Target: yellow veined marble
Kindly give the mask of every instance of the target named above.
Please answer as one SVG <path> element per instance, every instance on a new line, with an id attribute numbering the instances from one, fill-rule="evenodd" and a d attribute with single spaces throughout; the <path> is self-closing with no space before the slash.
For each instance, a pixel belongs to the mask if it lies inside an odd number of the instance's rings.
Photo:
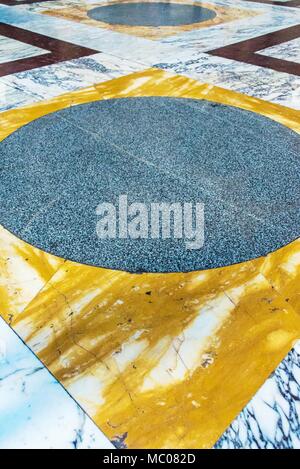
<path id="1" fill-rule="evenodd" d="M 25 310 L 20 306 L 16 316 L 6 318 L 25 341 L 111 438 L 124 438 L 129 447 L 191 447 L 211 447 L 226 427 L 249 400 L 288 351 L 300 334 L 300 319 L 298 313 L 299 298 L 300 242 L 296 241 L 263 259 L 215 270 L 182 274 L 151 274 L 137 275 L 83 266 L 69 262 L 64 263 Z M 66 107 L 103 99 L 143 96 L 169 96 L 211 100 L 259 113 L 300 132 L 300 112 L 292 110 L 156 69 L 150 69 L 104 83 L 15 111 L 8 111 L 0 115 L 1 140 L 31 120 Z"/>
<path id="2" fill-rule="evenodd" d="M 0 313 L 4 319 L 10 323 L 31 301 L 54 274 L 64 261 L 54 256 L 49 255 L 38 249 L 33 247 L 17 238 L 0 226 Z"/>
<path id="3" fill-rule="evenodd" d="M 29 306 L 13 323 L 14 328 L 108 436 L 113 439 L 126 435 L 125 443 L 131 448 L 189 448 L 210 447 L 249 400 L 289 350 L 300 334 L 300 318 L 286 300 L 270 284 L 260 271 L 263 260 L 256 261 L 211 271 L 180 274 L 150 274 L 136 275 L 83 266 L 68 262 L 58 271 L 44 289 Z"/>
<path id="4" fill-rule="evenodd" d="M 274 287 L 278 291 L 282 294 L 287 302 L 294 308 L 296 312 L 300 313 L 300 240 L 298 240 L 293 243 L 273 253 L 266 257 L 261 267 L 261 271 L 263 274 Z"/>
<path id="5" fill-rule="evenodd" d="M 62 8 L 58 8 L 41 11 L 41 13 L 52 16 L 59 17 L 90 25 L 91 26 L 110 30 L 121 33 L 142 37 L 153 40 L 158 40 L 163 38 L 193 30 L 200 29 L 244 18 L 257 16 L 261 12 L 253 10 L 249 11 L 242 8 L 223 7 L 205 2 L 200 2 L 189 0 L 177 0 L 170 2 L 173 3 L 191 5 L 196 5 L 200 3 L 202 7 L 215 11 L 216 17 L 210 20 L 186 25 L 152 27 L 154 26 L 132 26 L 113 24 L 95 20 L 88 16 L 88 11 L 92 9 L 110 4 L 131 3 L 141 3 L 141 0 L 109 0 L 109 1 L 90 4 L 84 4 L 69 6 L 62 5 Z M 167 0 L 143 0 L 143 3 L 151 2 L 166 3 L 171 3 Z"/>

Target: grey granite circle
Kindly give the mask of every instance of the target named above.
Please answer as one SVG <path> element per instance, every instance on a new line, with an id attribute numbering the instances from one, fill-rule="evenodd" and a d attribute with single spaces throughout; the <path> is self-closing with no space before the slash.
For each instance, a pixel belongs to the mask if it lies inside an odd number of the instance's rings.
<path id="1" fill-rule="evenodd" d="M 300 182 L 300 136 L 291 130 L 265 117 L 244 110 L 200 100 L 155 97 L 105 100 L 76 106 L 45 116 L 23 127 L 0 143 L 0 224 L 22 239 L 43 250 L 81 263 L 134 272 L 167 272 L 200 270 L 228 265 L 262 256 L 294 240 L 300 233 Z M 118 230 L 116 239 L 98 239 L 96 228 L 105 218 L 97 209 L 100 203 L 109 203 L 116 207 L 117 222 L 119 195 L 128 196 L 128 203 L 143 203 L 149 210 L 152 203 L 179 203 L 182 209 L 184 203 L 205 204 L 205 245 L 199 249 L 187 249 L 187 242 L 191 235 L 184 231 L 182 239 L 174 239 L 172 220 L 169 239 L 151 239 L 153 223 L 148 212 L 149 239 L 133 239 L 131 230 L 129 239 L 122 239 Z M 197 233 L 201 239 L 201 225 L 199 221 Z M 127 220 L 132 223 L 132 213 Z"/>
<path id="2" fill-rule="evenodd" d="M 144 3 L 117 3 L 94 8 L 88 11 L 88 16 L 92 19 L 114 25 L 141 26 L 150 26 L 154 27 L 165 26 L 176 26 L 193 24 L 210 20 L 216 17 L 215 11 L 205 8 L 200 5 L 194 5 L 170 3 L 162 3 L 150 2 Z"/>

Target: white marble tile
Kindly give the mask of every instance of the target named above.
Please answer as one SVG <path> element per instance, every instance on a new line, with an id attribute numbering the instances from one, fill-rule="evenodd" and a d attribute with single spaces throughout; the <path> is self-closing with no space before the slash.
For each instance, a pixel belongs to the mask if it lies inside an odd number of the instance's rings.
<path id="1" fill-rule="evenodd" d="M 193 78 L 294 108 L 299 109 L 300 105 L 299 77 L 208 55 L 203 53 L 214 48 L 246 39 L 300 23 L 300 9 L 276 7 L 258 3 L 228 0 L 214 0 L 213 3 L 220 5 L 237 6 L 259 11 L 260 15 L 252 18 L 248 18 L 190 32 L 156 42 L 153 48 L 153 41 L 91 27 L 86 25 L 34 13 L 3 7 L 2 12 L 7 23 L 18 25 L 39 33 L 46 31 L 50 36 L 100 50 L 112 55 L 135 62 L 134 68 L 138 62 L 145 68 L 155 65 Z M 62 92 L 80 88 L 107 79 L 97 63 L 105 58 L 99 54 L 99 58 L 89 58 L 48 67 L 7 77 L 1 81 L 33 95 L 49 97 L 58 95 Z M 63 4 L 63 2 L 51 2 L 46 5 L 55 7 Z M 116 75 L 111 70 L 109 73 L 112 78 Z"/>
<path id="2" fill-rule="evenodd" d="M 44 35 L 46 30 L 48 36 L 84 47 L 88 47 L 97 51 L 118 56 L 125 59 L 140 62 L 149 65 L 160 59 L 163 55 L 168 54 L 174 51 L 174 46 L 169 46 L 158 41 L 153 41 L 138 37 L 111 31 L 76 22 L 35 13 L 28 12 L 0 5 L 0 15 L 3 15 L 3 21 L 8 24 L 23 28 Z"/>
<path id="3" fill-rule="evenodd" d="M 0 449 L 53 449 L 86 449 L 90 448 L 97 449 L 105 448 L 112 449 L 112 445 L 91 420 L 86 415 L 53 377 L 7 325 L 0 318 Z"/>
<path id="4" fill-rule="evenodd" d="M 299 38 L 271 47 L 270 47 L 257 52 L 261 55 L 272 57 L 284 60 L 293 62 L 300 63 L 300 38 Z"/>
<path id="5" fill-rule="evenodd" d="M 252 18 L 247 18 L 192 31 L 179 35 L 172 36 L 161 41 L 153 41 L 138 37 L 106 30 L 81 23 L 58 18 L 0 5 L 0 12 L 5 22 L 17 26 L 23 27 L 31 31 L 42 34 L 46 31 L 49 36 L 127 59 L 151 65 L 167 57 L 177 59 L 183 58 L 191 60 L 197 58 L 200 53 L 219 47 L 264 34 L 290 26 L 300 23 L 300 9 L 276 7 L 262 4 L 249 4 L 243 1 L 238 3 L 239 8 L 257 10 L 260 14 Z M 215 5 L 237 7 L 237 2 L 231 0 L 211 0 Z M 52 8 L 52 1 L 48 6 Z"/>
<path id="6" fill-rule="evenodd" d="M 249 64 L 244 63 L 206 54 L 199 54 L 197 59 L 193 60 L 159 63 L 154 66 L 198 80 L 202 82 L 212 84 L 227 89 L 292 108 L 296 109 L 300 109 L 300 77 Z"/>
<path id="7" fill-rule="evenodd" d="M 300 21 L 300 9 L 297 9 L 296 13 L 286 8 L 283 12 L 279 11 L 271 12 L 263 12 L 261 15 L 221 24 L 207 28 L 200 29 L 187 32 L 181 35 L 173 36 L 165 39 L 161 42 L 164 44 L 177 46 L 177 49 L 174 49 L 174 57 L 176 56 L 177 50 L 184 49 L 186 59 L 193 59 L 198 57 L 199 53 L 206 52 L 217 48 L 236 43 L 251 38 L 256 37 L 292 26 L 298 25 Z"/>
<path id="8" fill-rule="evenodd" d="M 216 448 L 221 449 L 235 448 L 250 449 L 300 449 L 300 344 L 299 342 L 278 367 L 246 407 L 236 419 L 216 444 Z"/>
<path id="9" fill-rule="evenodd" d="M 36 101 L 37 98 L 21 90 L 8 85 L 4 83 L 0 77 L 0 112 L 24 106 L 33 102 Z"/>
<path id="10" fill-rule="evenodd" d="M 92 56 L 47 66 L 16 74 L 1 78 L 0 83 L 13 87 L 31 96 L 32 102 L 51 98 L 67 92 L 72 91 L 106 81 L 141 70 L 145 69 L 144 65 L 131 61 L 124 60 L 114 56 L 99 53 Z M 8 100 L 11 97 L 7 96 Z"/>
<path id="11" fill-rule="evenodd" d="M 0 35 L 0 64 L 26 58 L 38 56 L 46 54 L 48 51 L 44 50 L 40 48 L 29 45 Z"/>

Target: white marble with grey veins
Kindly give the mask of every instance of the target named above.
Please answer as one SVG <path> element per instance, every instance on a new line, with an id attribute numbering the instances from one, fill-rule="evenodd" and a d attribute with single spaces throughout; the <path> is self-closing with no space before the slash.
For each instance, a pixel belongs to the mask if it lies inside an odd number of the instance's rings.
<path id="1" fill-rule="evenodd" d="M 296 63 L 300 63 L 300 38 L 296 38 L 296 39 L 289 41 L 283 43 L 275 46 L 264 49 L 258 52 L 261 55 L 277 58 L 282 60 L 291 61 Z"/>
<path id="2" fill-rule="evenodd" d="M 193 60 L 157 63 L 156 67 L 192 78 L 201 82 L 211 84 L 243 94 L 292 108 L 300 110 L 300 77 L 284 73 L 261 67 L 203 53 L 198 55 L 197 59 Z"/>
<path id="3" fill-rule="evenodd" d="M 5 109 L 7 103 L 7 99 L 1 99 L 1 85 L 10 87 L 18 91 L 27 97 L 27 104 L 34 102 L 52 98 L 68 92 L 73 91 L 107 81 L 145 69 L 145 66 L 135 62 L 122 59 L 117 57 L 102 53 L 98 53 L 90 56 L 72 60 L 18 73 L 0 78 L 0 111 Z"/>
<path id="4" fill-rule="evenodd" d="M 177 57 L 181 50 L 185 50 L 185 60 L 196 58 L 199 53 L 206 52 L 217 48 L 236 43 L 252 38 L 257 37 L 292 26 L 298 25 L 300 21 L 300 9 L 293 8 L 271 7 L 265 4 L 251 3 L 251 11 L 257 11 L 258 15 L 235 20 L 205 28 L 189 31 L 182 34 L 171 36 L 161 41 L 164 44 L 178 46 L 174 50 L 174 58 Z M 233 7 L 245 8 L 246 2 L 237 3 L 237 2 L 215 2 L 217 4 L 229 4 Z M 263 8 L 258 9 L 259 5 Z"/>
<path id="5" fill-rule="evenodd" d="M 73 90 L 125 74 L 154 66 L 185 75 L 189 77 L 296 109 L 300 109 L 300 77 L 223 58 L 210 56 L 206 52 L 215 48 L 244 40 L 300 23 L 300 8 L 287 8 L 251 2 L 227 0 L 213 0 L 215 4 L 255 10 L 260 14 L 252 18 L 246 18 L 173 36 L 160 41 L 153 41 L 97 28 L 32 12 L 36 5 L 12 7 L 0 6 L 0 13 L 3 21 L 42 34 L 46 31 L 49 36 L 106 52 L 86 58 L 54 65 L 1 78 L 0 82 L 22 92 L 20 99 L 25 100 L 27 96 L 29 102 L 56 96 L 64 92 Z M 50 2 L 46 4 L 39 4 L 41 8 L 50 7 L 57 8 L 60 2 Z M 0 97 L 0 110 L 5 110 L 6 103 L 2 106 Z"/>
<path id="6" fill-rule="evenodd" d="M 35 356 L 23 343 L 4 321 L 0 318 L 0 449 L 113 449 L 112 445 L 97 427 Z"/>

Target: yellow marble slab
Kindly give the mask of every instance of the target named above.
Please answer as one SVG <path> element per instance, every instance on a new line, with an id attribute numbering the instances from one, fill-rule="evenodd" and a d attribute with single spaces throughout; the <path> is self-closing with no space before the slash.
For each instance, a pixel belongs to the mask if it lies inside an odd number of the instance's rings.
<path id="1" fill-rule="evenodd" d="M 200 272 L 172 274 L 149 274 L 137 275 L 75 264 L 67 261 L 51 276 L 52 270 L 47 274 L 50 279 L 24 311 L 20 305 L 17 316 L 2 315 L 112 440 L 123 440 L 129 448 L 210 448 L 283 358 L 300 336 L 299 294 L 300 252 L 300 240 L 295 242 L 264 258 L 229 267 Z M 138 96 L 169 96 L 211 100 L 261 114 L 279 122 L 300 133 L 300 112 L 159 70 L 149 69 L 21 109 L 0 114 L 0 140 L 32 120 L 60 109 L 97 100 Z"/>
<path id="2" fill-rule="evenodd" d="M 186 274 L 152 274 L 136 275 L 83 266 L 68 262 L 58 271 L 43 290 L 30 305 L 12 324 L 16 331 L 95 421 L 112 440 L 125 437 L 125 444 L 130 448 L 210 448 L 291 348 L 300 335 L 300 318 L 289 303 L 267 280 L 260 272 L 261 260 L 227 268 Z"/>
<path id="3" fill-rule="evenodd" d="M 9 324 L 29 304 L 62 264 L 64 261 L 56 257 L 45 253 L 38 249 L 33 247 L 22 241 L 0 226 L 0 313 Z"/>
<path id="4" fill-rule="evenodd" d="M 88 16 L 88 11 L 95 8 L 112 4 L 129 3 L 141 3 L 141 0 L 111 0 L 92 4 L 83 2 L 79 5 L 66 6 L 62 4 L 62 8 L 57 8 L 57 3 L 54 9 L 46 9 L 40 13 L 52 16 L 80 22 L 91 26 L 131 35 L 142 37 L 153 40 L 158 40 L 167 37 L 198 29 L 206 28 L 212 26 L 259 15 L 260 11 L 251 10 L 251 11 L 240 8 L 234 8 L 227 6 L 220 6 L 204 2 L 188 0 L 175 0 L 171 2 L 172 3 L 191 5 L 196 5 L 200 3 L 203 8 L 207 8 L 214 11 L 217 15 L 213 19 L 201 22 L 186 25 L 150 27 L 151 26 L 132 26 L 113 24 L 95 20 Z M 168 0 L 143 0 L 143 3 L 151 2 L 164 3 L 170 3 Z"/>
<path id="5" fill-rule="evenodd" d="M 281 293 L 289 304 L 300 314 L 300 239 L 291 244 L 266 257 L 261 267 L 261 271 L 263 274 L 269 281 L 274 288 Z"/>

